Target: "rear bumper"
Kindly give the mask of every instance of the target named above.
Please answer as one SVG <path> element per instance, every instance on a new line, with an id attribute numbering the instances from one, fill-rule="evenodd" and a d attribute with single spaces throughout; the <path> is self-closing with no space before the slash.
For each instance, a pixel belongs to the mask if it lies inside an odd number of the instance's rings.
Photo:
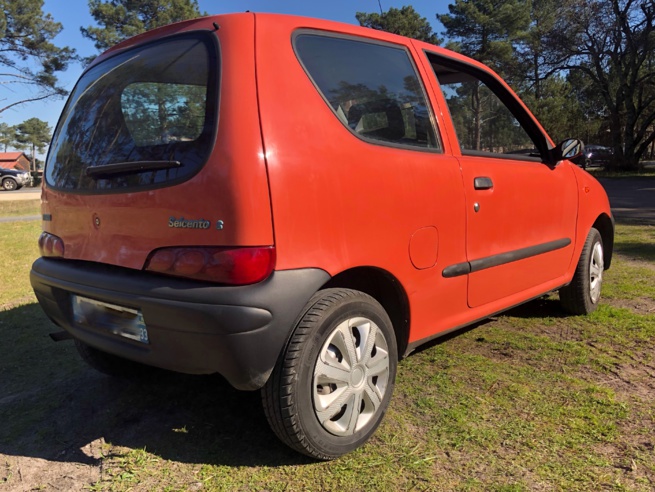
<path id="1" fill-rule="evenodd" d="M 265 384 L 279 355 L 307 301 L 330 277 L 320 269 L 306 269 L 274 272 L 265 282 L 246 286 L 223 286 L 162 276 L 94 263 L 39 258 L 33 265 L 30 277 L 33 289 L 42 308 L 54 323 L 68 331 L 76 338 L 100 350 L 142 363 L 176 371 L 195 374 L 221 373 L 235 388 L 249 390 L 258 389 Z M 148 333 L 149 343 L 145 344 L 112 334 L 108 330 L 75 324 L 73 317 L 72 294 L 141 311 Z"/>

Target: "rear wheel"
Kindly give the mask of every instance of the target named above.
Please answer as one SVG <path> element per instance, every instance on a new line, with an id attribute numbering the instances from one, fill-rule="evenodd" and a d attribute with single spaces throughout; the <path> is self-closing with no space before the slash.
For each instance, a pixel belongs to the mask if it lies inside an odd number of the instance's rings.
<path id="1" fill-rule="evenodd" d="M 113 355 L 99 350 L 79 340 L 75 339 L 75 345 L 78 352 L 84 361 L 90 366 L 96 370 L 110 376 L 125 379 L 138 379 L 151 376 L 162 370 Z"/>
<path id="2" fill-rule="evenodd" d="M 362 292 L 346 289 L 328 289 L 318 293 L 309 301 L 306 313 L 295 328 L 293 335 L 262 392 L 264 409 L 271 428 L 282 441 L 292 448 L 311 457 L 325 460 L 334 459 L 359 447 L 373 434 L 384 416 L 392 394 L 397 366 L 397 353 L 395 335 L 388 315 L 376 300 Z"/>
<path id="3" fill-rule="evenodd" d="M 11 191 L 14 190 L 18 188 L 17 182 L 12 178 L 7 178 L 3 180 L 2 185 L 3 189 L 7 191 Z"/>
<path id="4" fill-rule="evenodd" d="M 602 238 L 597 229 L 592 228 L 588 235 L 571 283 L 559 291 L 560 300 L 564 309 L 573 314 L 587 314 L 592 312 L 597 308 L 600 298 L 603 278 L 604 264 L 604 254 Z"/>

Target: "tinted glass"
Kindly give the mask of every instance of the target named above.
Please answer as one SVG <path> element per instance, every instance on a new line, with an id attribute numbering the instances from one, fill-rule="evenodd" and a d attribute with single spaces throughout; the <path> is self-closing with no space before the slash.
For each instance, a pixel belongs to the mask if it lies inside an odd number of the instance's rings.
<path id="1" fill-rule="evenodd" d="M 295 46 L 298 57 L 337 117 L 358 136 L 387 143 L 415 146 L 426 148 L 439 148 L 432 124 L 423 89 L 408 54 L 404 49 L 349 39 L 309 34 L 303 34 L 296 37 Z"/>
<path id="2" fill-rule="evenodd" d="M 68 102 L 56 131 L 47 161 L 45 172 L 47 183 L 60 189 L 99 191 L 157 185 L 190 177 L 202 166 L 211 151 L 215 125 L 216 73 L 217 60 L 214 46 L 203 37 L 184 36 L 133 49 L 115 56 L 94 67 L 82 76 Z M 110 173 L 99 172 L 113 164 L 119 166 Z"/>

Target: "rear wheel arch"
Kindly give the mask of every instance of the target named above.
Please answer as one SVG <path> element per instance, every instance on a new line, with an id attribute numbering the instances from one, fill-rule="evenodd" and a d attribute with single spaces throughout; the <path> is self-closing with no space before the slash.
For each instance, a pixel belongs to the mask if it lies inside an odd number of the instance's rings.
<path id="1" fill-rule="evenodd" d="M 355 290 L 368 294 L 376 300 L 386 311 L 391 321 L 396 337 L 396 342 L 399 359 L 404 355 L 408 345 L 409 337 L 409 325 L 410 319 L 409 302 L 406 292 L 397 278 L 387 271 L 374 267 L 356 267 L 340 273 L 331 278 L 321 289 L 336 288 L 343 288 Z"/>

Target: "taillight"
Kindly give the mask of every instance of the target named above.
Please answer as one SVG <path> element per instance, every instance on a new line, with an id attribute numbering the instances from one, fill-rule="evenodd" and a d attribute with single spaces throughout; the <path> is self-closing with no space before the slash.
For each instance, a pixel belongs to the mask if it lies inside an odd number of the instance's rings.
<path id="1" fill-rule="evenodd" d="M 252 284 L 266 279 L 273 271 L 275 264 L 275 247 L 267 247 L 222 248 L 214 247 L 173 247 L 156 250 L 150 254 L 145 266 L 145 270 L 160 273 L 194 279 L 236 285 Z"/>
<path id="2" fill-rule="evenodd" d="M 52 234 L 46 232 L 42 232 L 39 238 L 38 243 L 41 256 L 46 257 L 60 257 L 60 258 L 64 256 L 64 243 L 62 239 Z"/>

